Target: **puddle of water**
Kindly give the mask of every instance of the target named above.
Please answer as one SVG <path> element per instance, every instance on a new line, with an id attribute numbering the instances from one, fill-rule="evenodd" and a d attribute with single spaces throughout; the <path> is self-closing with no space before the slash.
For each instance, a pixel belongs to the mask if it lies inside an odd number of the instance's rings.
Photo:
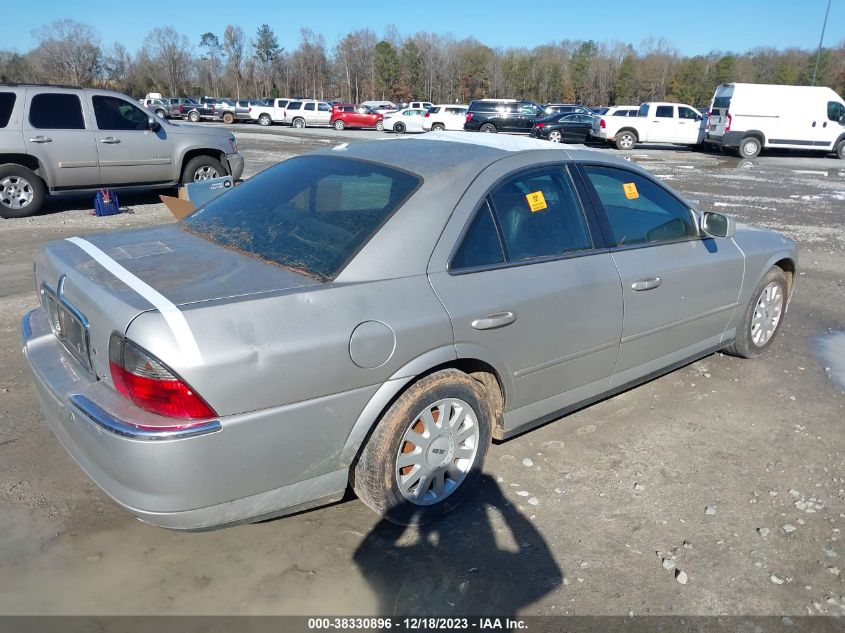
<path id="1" fill-rule="evenodd" d="M 824 360 L 826 372 L 837 386 L 845 391 L 845 332 L 840 332 L 819 338 L 819 346 L 822 358 Z"/>

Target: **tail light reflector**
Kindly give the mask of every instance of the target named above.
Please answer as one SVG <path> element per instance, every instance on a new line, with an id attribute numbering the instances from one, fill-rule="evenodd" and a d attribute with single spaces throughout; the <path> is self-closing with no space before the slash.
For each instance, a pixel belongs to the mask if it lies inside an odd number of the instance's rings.
<path id="1" fill-rule="evenodd" d="M 426 118 L 430 117 L 430 112 L 428 111 L 427 110 L 424 116 Z"/>
<path id="2" fill-rule="evenodd" d="M 606 122 L 604 118 L 600 118 L 599 123 L 600 130 L 601 129 L 606 129 Z"/>
<path id="3" fill-rule="evenodd" d="M 467 123 L 470 122 L 473 117 L 473 114 L 471 113 L 467 113 L 466 116 L 466 121 Z"/>
<path id="4" fill-rule="evenodd" d="M 728 113 L 726 113 L 726 123 L 725 132 L 727 132 L 731 130 L 732 116 Z"/>
<path id="5" fill-rule="evenodd" d="M 206 420 L 218 414 L 176 374 L 160 361 L 141 348 L 118 333 L 113 333 L 109 345 L 109 361 L 111 374 L 116 390 L 140 408 L 162 416 L 186 420 Z M 191 425 L 180 424 L 173 427 L 182 429 Z M 172 427 L 153 427 L 160 430 Z"/>

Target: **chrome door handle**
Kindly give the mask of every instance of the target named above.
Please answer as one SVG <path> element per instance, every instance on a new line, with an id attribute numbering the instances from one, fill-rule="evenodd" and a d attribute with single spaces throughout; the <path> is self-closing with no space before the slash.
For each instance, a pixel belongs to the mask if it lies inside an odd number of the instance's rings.
<path id="1" fill-rule="evenodd" d="M 652 289 L 656 288 L 661 285 L 662 281 L 661 277 L 648 277 L 650 278 L 645 278 L 632 283 L 632 289 L 636 291 L 643 291 Z"/>
<path id="2" fill-rule="evenodd" d="M 475 319 L 471 324 L 472 327 L 479 330 L 483 330 L 494 329 L 506 326 L 516 321 L 516 313 L 508 311 L 489 315 Z"/>
<path id="3" fill-rule="evenodd" d="M 117 144 L 121 142 L 120 139 L 113 137 L 106 137 L 102 139 L 101 138 L 100 142 L 106 144 Z"/>
<path id="4" fill-rule="evenodd" d="M 41 136 L 37 136 L 29 139 L 30 142 L 37 143 L 45 143 L 52 142 L 52 138 Z"/>

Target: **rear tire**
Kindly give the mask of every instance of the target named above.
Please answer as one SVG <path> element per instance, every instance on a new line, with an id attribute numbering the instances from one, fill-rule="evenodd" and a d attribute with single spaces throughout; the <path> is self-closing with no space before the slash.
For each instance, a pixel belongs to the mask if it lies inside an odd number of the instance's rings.
<path id="1" fill-rule="evenodd" d="M 12 163 L 0 164 L 0 217 L 7 218 L 20 218 L 36 214 L 43 206 L 46 194 L 46 188 L 43 180 L 28 168 Z"/>
<path id="2" fill-rule="evenodd" d="M 306 127 L 306 124 L 304 119 L 300 117 L 298 117 L 292 120 L 292 127 L 294 128 L 301 129 Z"/>
<path id="3" fill-rule="evenodd" d="M 224 176 L 228 175 L 219 160 L 207 155 L 201 155 L 193 158 L 187 163 L 183 171 L 181 182 L 184 185 L 191 183 Z"/>
<path id="4" fill-rule="evenodd" d="M 163 119 L 166 119 L 166 113 L 165 111 L 161 109 L 157 109 L 155 112 L 156 115 Z"/>
<path id="5" fill-rule="evenodd" d="M 431 130 L 434 131 L 443 131 L 445 130 L 445 126 L 443 124 L 439 123 L 435 123 L 434 125 L 433 123 Z"/>
<path id="6" fill-rule="evenodd" d="M 375 129 L 379 131 L 383 131 L 384 129 L 384 124 L 382 120 L 378 120 L 375 126 Z"/>
<path id="7" fill-rule="evenodd" d="M 187 119 L 191 122 L 195 123 L 200 121 L 200 116 L 197 112 L 193 111 L 189 113 Z"/>
<path id="8" fill-rule="evenodd" d="M 746 137 L 741 140 L 738 149 L 739 157 L 746 159 L 754 158 L 759 155 L 762 148 L 762 142 L 756 137 Z"/>
<path id="9" fill-rule="evenodd" d="M 548 140 L 555 143 L 562 143 L 562 133 L 558 130 L 549 131 Z"/>
<path id="10" fill-rule="evenodd" d="M 377 424 L 351 471 L 351 485 L 361 501 L 380 515 L 399 525 L 416 525 L 428 523 L 457 507 L 477 482 L 490 441 L 493 416 L 492 408 L 481 384 L 466 374 L 454 369 L 446 369 L 424 377 L 409 387 L 392 405 Z"/>
<path id="11" fill-rule="evenodd" d="M 780 329 L 787 304 L 788 281 L 783 270 L 776 266 L 768 271 L 756 288 L 747 307 L 741 323 L 738 327 L 735 341 L 724 349 L 725 353 L 747 359 L 758 357 L 770 347 Z"/>
<path id="12" fill-rule="evenodd" d="M 486 133 L 497 133 L 497 128 L 491 123 L 484 123 L 479 127 L 479 132 Z"/>
<path id="13" fill-rule="evenodd" d="M 614 142 L 617 149 L 622 150 L 631 150 L 635 148 L 637 141 L 636 135 L 630 131 L 622 131 L 615 136 Z"/>

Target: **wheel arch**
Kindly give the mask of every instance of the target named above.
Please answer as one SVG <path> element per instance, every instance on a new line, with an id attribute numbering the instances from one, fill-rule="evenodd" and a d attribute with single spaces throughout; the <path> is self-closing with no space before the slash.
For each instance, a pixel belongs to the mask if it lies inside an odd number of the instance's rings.
<path id="1" fill-rule="evenodd" d="M 429 352 L 413 360 L 383 383 L 360 413 L 349 434 L 338 459 L 338 469 L 352 467 L 379 421 L 393 404 L 410 386 L 426 376 L 445 369 L 456 369 L 470 375 L 483 386 L 494 412 L 492 435 L 497 439 L 501 436 L 504 409 L 508 396 L 508 386 L 502 377 L 508 375 L 485 360 L 473 357 L 455 357 L 455 347 L 447 346 Z"/>
<path id="2" fill-rule="evenodd" d="M 639 134 L 635 127 L 626 126 L 619 129 L 614 136 L 614 139 L 624 132 L 629 132 L 633 134 L 638 143 L 640 139 Z"/>
<path id="3" fill-rule="evenodd" d="M 45 187 L 49 188 L 49 175 L 44 165 L 35 157 L 31 155 L 18 153 L 0 153 L 0 164 L 13 164 L 23 166 L 32 171 L 44 181 Z"/>
<path id="4" fill-rule="evenodd" d="M 761 144 L 761 148 L 766 147 L 766 136 L 762 131 L 758 130 L 747 130 L 742 135 L 742 139 L 746 138 L 751 137 L 755 138 L 759 140 Z"/>
<path id="5" fill-rule="evenodd" d="M 229 170 L 229 166 L 224 152 L 211 148 L 193 148 L 185 151 L 180 162 L 179 174 L 177 175 L 177 179 L 180 179 L 188 162 L 192 159 L 198 156 L 208 156 L 217 160 L 223 165 L 224 169 Z"/>

